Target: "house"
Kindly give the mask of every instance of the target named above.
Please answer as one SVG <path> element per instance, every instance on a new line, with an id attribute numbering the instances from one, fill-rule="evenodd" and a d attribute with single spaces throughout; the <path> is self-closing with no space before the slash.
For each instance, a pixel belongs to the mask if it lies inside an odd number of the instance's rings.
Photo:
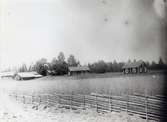
<path id="1" fill-rule="evenodd" d="M 146 65 L 144 61 L 140 60 L 139 61 L 125 64 L 122 68 L 124 74 L 135 73 L 133 74 L 138 73 L 146 73 L 148 70 Z"/>
<path id="2" fill-rule="evenodd" d="M 17 80 L 28 80 L 36 78 L 39 78 L 43 76 L 41 75 L 36 72 L 19 72 L 15 74 L 14 79 Z"/>
<path id="3" fill-rule="evenodd" d="M 84 74 L 90 71 L 89 67 L 87 66 L 79 66 L 75 67 L 69 67 L 68 72 L 68 74 L 69 76 L 73 75 Z"/>

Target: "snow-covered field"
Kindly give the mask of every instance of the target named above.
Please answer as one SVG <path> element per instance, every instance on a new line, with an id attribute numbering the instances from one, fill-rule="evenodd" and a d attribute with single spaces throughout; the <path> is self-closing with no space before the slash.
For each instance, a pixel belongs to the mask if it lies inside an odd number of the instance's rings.
<path id="1" fill-rule="evenodd" d="M 59 109 L 56 107 L 55 107 L 44 109 L 44 106 L 38 106 L 38 110 L 36 110 L 32 109 L 32 105 L 26 105 L 19 103 L 12 99 L 6 94 L 1 90 L 0 95 L 1 100 L 0 101 L 0 122 L 144 122 L 147 120 L 142 119 L 136 115 L 132 116 L 131 116 L 124 112 L 120 113 L 111 112 L 111 113 L 104 114 L 98 113 L 94 110 L 72 110 L 62 109 L 64 108 Z"/>

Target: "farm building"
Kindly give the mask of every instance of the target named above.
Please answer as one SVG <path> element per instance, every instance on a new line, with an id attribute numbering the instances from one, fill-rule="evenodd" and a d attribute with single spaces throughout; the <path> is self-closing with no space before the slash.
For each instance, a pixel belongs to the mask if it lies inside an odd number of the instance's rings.
<path id="1" fill-rule="evenodd" d="M 69 75 L 71 76 L 72 75 L 84 74 L 90 71 L 89 67 L 85 66 L 79 66 L 75 67 L 69 67 L 68 74 Z"/>
<path id="2" fill-rule="evenodd" d="M 148 70 L 146 65 L 144 61 L 141 60 L 136 62 L 130 63 L 125 64 L 122 68 L 123 70 L 124 75 L 125 74 L 134 73 L 146 73 L 147 71 Z"/>
<path id="3" fill-rule="evenodd" d="M 13 78 L 15 73 L 16 72 L 4 72 L 0 73 L 1 78 Z"/>
<path id="4" fill-rule="evenodd" d="M 20 73 L 16 73 L 14 77 L 15 80 L 28 80 L 36 78 L 39 78 L 43 76 L 41 75 L 36 72 L 18 72 Z"/>

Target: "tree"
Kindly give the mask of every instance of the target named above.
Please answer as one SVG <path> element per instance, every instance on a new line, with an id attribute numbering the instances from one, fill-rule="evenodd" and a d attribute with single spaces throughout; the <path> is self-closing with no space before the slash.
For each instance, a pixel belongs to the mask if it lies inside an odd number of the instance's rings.
<path id="1" fill-rule="evenodd" d="M 151 71 L 152 70 L 156 70 L 157 69 L 157 65 L 155 61 L 152 61 L 151 65 L 150 66 Z"/>
<path id="2" fill-rule="evenodd" d="M 58 58 L 58 61 L 63 62 L 65 61 L 65 57 L 63 52 L 60 52 L 57 58 Z"/>
<path id="3" fill-rule="evenodd" d="M 118 68 L 118 64 L 116 60 L 114 60 L 113 65 L 113 70 L 114 72 L 118 72 L 119 71 Z"/>
<path id="4" fill-rule="evenodd" d="M 128 59 L 128 63 L 131 63 L 131 61 L 132 60 Z"/>
<path id="5" fill-rule="evenodd" d="M 161 57 L 160 56 L 158 64 L 160 65 L 164 65 L 164 63 Z"/>
<path id="6" fill-rule="evenodd" d="M 151 66 L 150 64 L 150 69 L 153 70 L 167 70 L 167 66 L 163 61 L 161 57 L 160 56 L 158 63 L 157 63 L 153 61 L 152 62 Z"/>
<path id="7" fill-rule="evenodd" d="M 74 56 L 75 55 L 70 55 L 67 60 L 68 66 L 78 66 L 79 62 L 77 62 Z"/>
<path id="8" fill-rule="evenodd" d="M 28 71 L 31 71 L 29 72 L 34 71 L 35 71 L 35 66 L 32 62 L 31 65 L 29 67 Z"/>
<path id="9" fill-rule="evenodd" d="M 67 74 L 68 70 L 68 65 L 65 61 L 65 57 L 63 53 L 61 51 L 58 57 L 58 59 L 54 58 L 53 59 L 51 63 L 51 68 L 55 73 L 57 75 L 62 75 Z"/>
<path id="10" fill-rule="evenodd" d="M 68 66 L 66 62 L 63 62 L 57 61 L 55 65 L 54 64 L 53 68 L 56 73 L 56 75 L 62 75 L 67 74 L 68 70 Z"/>
<path id="11" fill-rule="evenodd" d="M 91 64 L 88 65 L 90 69 L 91 72 L 98 73 L 105 73 L 107 70 L 107 65 L 103 60 L 99 60 L 98 62 Z"/>
<path id="12" fill-rule="evenodd" d="M 17 70 L 20 72 L 27 72 L 28 71 L 27 68 L 26 64 L 22 64 L 20 68 Z"/>
<path id="13" fill-rule="evenodd" d="M 156 62 L 154 61 L 153 60 L 151 64 L 152 66 L 156 65 Z"/>
<path id="14" fill-rule="evenodd" d="M 167 69 L 167 65 L 163 62 L 162 58 L 160 56 L 158 64 L 159 69 L 164 70 L 166 70 Z"/>
<path id="15" fill-rule="evenodd" d="M 113 66 L 112 62 L 108 62 L 110 63 L 107 63 L 107 72 L 113 72 Z"/>
<path id="16" fill-rule="evenodd" d="M 117 67 L 118 69 L 117 70 L 118 72 L 122 72 L 122 67 L 126 64 L 123 62 L 119 62 Z"/>
<path id="17" fill-rule="evenodd" d="M 39 60 L 38 60 L 35 65 L 35 68 L 38 73 L 44 76 L 48 75 L 47 74 L 47 70 L 45 66 L 46 63 L 47 65 L 47 59 L 43 58 Z"/>
<path id="18" fill-rule="evenodd" d="M 149 61 L 145 61 L 147 62 L 145 63 L 147 68 L 150 69 L 150 65 Z"/>

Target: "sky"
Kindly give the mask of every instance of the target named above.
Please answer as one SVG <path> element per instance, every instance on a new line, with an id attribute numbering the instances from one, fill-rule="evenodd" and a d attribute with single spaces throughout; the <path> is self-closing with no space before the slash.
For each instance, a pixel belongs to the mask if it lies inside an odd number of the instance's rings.
<path id="1" fill-rule="evenodd" d="M 66 59 L 70 54 L 74 54 L 77 59 L 80 60 L 81 64 L 85 64 L 100 60 L 111 61 L 115 60 L 120 61 L 126 61 L 129 59 L 141 59 L 151 61 L 153 60 L 158 61 L 159 57 L 166 58 L 163 56 L 167 55 L 166 48 L 166 39 L 167 25 L 166 21 L 167 17 L 167 2 L 163 2 L 166 0 L 69 0 L 0 0 L 0 68 L 2 69 L 8 67 L 16 66 L 23 63 L 30 64 L 43 57 L 51 61 L 52 58 L 57 56 L 60 51 L 64 52 Z"/>

